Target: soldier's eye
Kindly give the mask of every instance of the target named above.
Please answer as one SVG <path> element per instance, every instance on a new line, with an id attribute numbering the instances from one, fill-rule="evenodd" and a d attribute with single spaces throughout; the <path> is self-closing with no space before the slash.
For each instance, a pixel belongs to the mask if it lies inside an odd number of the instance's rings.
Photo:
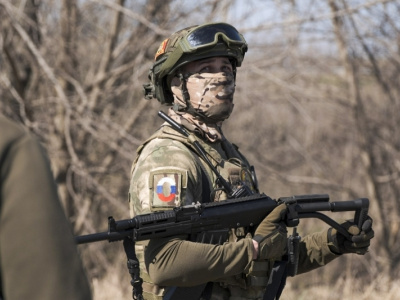
<path id="1" fill-rule="evenodd" d="M 210 72 L 210 67 L 208 66 L 201 68 L 200 72 L 203 73 Z"/>
<path id="2" fill-rule="evenodd" d="M 228 66 L 225 66 L 225 68 L 224 66 L 222 70 L 225 72 L 232 72 L 232 68 Z"/>

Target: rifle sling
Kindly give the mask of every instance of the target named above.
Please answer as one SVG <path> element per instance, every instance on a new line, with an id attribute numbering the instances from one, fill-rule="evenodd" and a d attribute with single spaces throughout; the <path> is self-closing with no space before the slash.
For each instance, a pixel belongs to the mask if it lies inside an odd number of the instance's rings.
<path id="1" fill-rule="evenodd" d="M 204 298 L 205 300 L 210 299 L 212 290 L 212 282 L 208 282 L 197 286 L 191 287 L 170 287 L 167 291 L 163 298 L 163 300 L 178 300 L 193 299 L 195 300 L 200 299 L 201 295 L 203 300 Z"/>
<path id="2" fill-rule="evenodd" d="M 286 283 L 287 273 L 287 261 L 275 261 L 274 265 L 267 284 L 266 291 L 264 295 L 263 300 L 279 300 L 280 297 Z"/>

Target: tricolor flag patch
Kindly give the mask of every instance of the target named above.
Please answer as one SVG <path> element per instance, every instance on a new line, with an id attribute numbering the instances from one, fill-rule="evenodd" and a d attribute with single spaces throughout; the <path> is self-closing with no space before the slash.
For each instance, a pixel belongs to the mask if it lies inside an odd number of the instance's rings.
<path id="1" fill-rule="evenodd" d="M 167 169 L 163 168 L 152 170 L 150 175 L 150 179 L 149 186 L 151 190 L 151 210 L 158 210 L 183 205 L 181 204 L 182 194 L 182 188 L 186 188 L 187 180 L 187 172 L 178 168 L 173 168 L 171 167 Z"/>
<path id="2" fill-rule="evenodd" d="M 169 202 L 175 199 L 176 193 L 176 183 L 174 178 L 168 177 L 163 177 L 163 178 L 159 180 L 156 187 L 156 191 L 159 199 L 164 202 Z"/>

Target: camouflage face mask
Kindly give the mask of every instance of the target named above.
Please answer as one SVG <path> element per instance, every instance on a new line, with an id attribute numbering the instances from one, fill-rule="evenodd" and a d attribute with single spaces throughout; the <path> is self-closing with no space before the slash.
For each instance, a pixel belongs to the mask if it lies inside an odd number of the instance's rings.
<path id="1" fill-rule="evenodd" d="M 235 83 L 233 74 L 221 72 L 222 73 L 198 73 L 190 75 L 186 80 L 186 87 L 189 97 L 190 105 L 198 115 L 202 116 L 207 123 L 215 123 L 223 121 L 229 117 L 234 107 L 233 101 L 233 97 L 235 90 Z M 180 107 L 187 107 L 182 94 L 182 86 L 180 87 L 173 86 L 171 89 Z"/>

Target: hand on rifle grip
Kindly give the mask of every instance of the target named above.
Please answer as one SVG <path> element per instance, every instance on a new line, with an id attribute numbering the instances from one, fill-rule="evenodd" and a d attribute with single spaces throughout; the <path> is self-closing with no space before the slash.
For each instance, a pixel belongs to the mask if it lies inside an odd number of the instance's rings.
<path id="1" fill-rule="evenodd" d="M 370 245 L 370 241 L 374 236 L 374 232 L 372 228 L 372 224 L 373 222 L 371 217 L 367 216 L 366 220 L 363 223 L 360 230 L 355 223 L 351 220 L 346 221 L 341 224 L 350 234 L 350 239 L 347 238 L 342 234 L 335 229 L 331 227 L 328 231 L 328 235 L 329 247 L 331 251 L 337 254 L 355 253 L 361 255 L 363 255 L 368 252 L 368 249 Z"/>
<path id="2" fill-rule="evenodd" d="M 259 225 L 256 230 L 254 236 L 253 240 L 258 243 L 258 255 L 257 259 L 264 260 L 271 259 L 275 260 L 279 259 L 286 253 L 287 241 L 287 230 L 284 221 L 286 213 L 286 204 L 281 204 L 274 209 Z"/>

